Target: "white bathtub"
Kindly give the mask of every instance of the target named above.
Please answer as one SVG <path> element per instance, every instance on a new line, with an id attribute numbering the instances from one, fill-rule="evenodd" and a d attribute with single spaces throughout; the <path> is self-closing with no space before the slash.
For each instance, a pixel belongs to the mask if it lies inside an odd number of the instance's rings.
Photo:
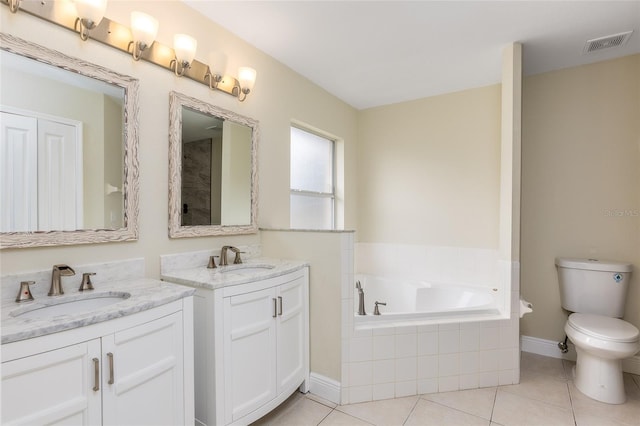
<path id="1" fill-rule="evenodd" d="M 354 284 L 354 324 L 356 329 L 378 328 L 400 326 L 455 322 L 464 322 L 504 318 L 498 308 L 499 304 L 500 292 L 498 288 L 479 287 L 447 284 L 435 284 L 422 281 L 417 281 L 376 277 L 369 275 L 357 275 L 356 280 L 360 282 L 364 292 L 366 316 L 358 315 L 359 296 Z M 373 315 L 375 301 L 385 302 L 386 306 L 379 305 L 380 315 Z"/>

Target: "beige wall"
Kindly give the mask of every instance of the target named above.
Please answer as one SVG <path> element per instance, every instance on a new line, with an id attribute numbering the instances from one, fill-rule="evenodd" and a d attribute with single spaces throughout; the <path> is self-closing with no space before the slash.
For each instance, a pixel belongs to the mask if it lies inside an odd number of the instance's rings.
<path id="1" fill-rule="evenodd" d="M 334 232 L 319 232 L 266 230 L 261 232 L 263 251 L 269 257 L 303 260 L 310 262 L 310 365 L 313 372 L 341 382 L 341 314 L 342 304 L 341 288 L 343 275 L 347 272 L 342 258 L 346 255 L 343 242 L 348 233 Z"/>
<path id="2" fill-rule="evenodd" d="M 57 263 L 84 264 L 143 256 L 146 262 L 146 276 L 159 277 L 159 255 L 219 247 L 224 244 L 245 245 L 259 242 L 259 235 L 177 239 L 168 239 L 168 133 L 169 91 L 174 90 L 258 120 L 260 124 L 261 138 L 259 145 L 259 183 L 260 193 L 258 222 L 260 226 L 288 227 L 289 220 L 289 128 L 292 118 L 304 122 L 341 137 L 344 141 L 346 163 L 346 227 L 355 227 L 354 177 L 351 173 L 354 168 L 357 131 L 356 111 L 352 108 L 274 60 L 198 14 L 179 1 L 147 2 L 112 2 L 108 5 L 106 17 L 127 25 L 131 10 L 140 10 L 154 15 L 160 22 L 158 41 L 170 47 L 174 33 L 186 32 L 198 39 L 197 59 L 207 61 L 209 50 L 222 49 L 229 55 L 229 72 L 235 74 L 238 66 L 245 64 L 253 66 L 258 72 L 255 88 L 243 104 L 223 93 L 211 91 L 205 86 L 184 78 L 177 78 L 171 72 L 142 61 L 136 62 L 126 54 L 91 40 L 82 42 L 77 34 L 23 13 L 10 14 L 7 8 L 0 8 L 0 24 L 2 31 L 139 79 L 140 199 L 139 240 L 135 242 L 49 248 L 2 250 L 0 263 L 2 274 L 30 270 L 46 269 Z"/>
<path id="3" fill-rule="evenodd" d="M 223 124 L 222 146 L 222 181 L 221 196 L 222 200 L 221 223 L 227 225 L 249 224 L 251 220 L 250 214 L 251 202 L 251 148 L 252 132 L 250 127 L 226 120 Z"/>
<path id="4" fill-rule="evenodd" d="M 556 256 L 612 259 L 633 262 L 635 269 L 628 298 L 625 319 L 640 328 L 640 54 L 619 59 L 527 77 L 524 81 L 523 111 L 522 224 L 522 275 L 521 290 L 524 297 L 534 304 L 534 312 L 524 317 L 521 326 L 522 334 L 545 339 L 559 340 L 564 337 L 563 326 L 567 315 L 561 308 L 554 260 Z"/>
<path id="5" fill-rule="evenodd" d="M 501 127 L 500 194 L 500 218 L 499 243 L 500 259 L 520 262 L 520 228 L 521 168 L 521 135 L 522 113 L 522 45 L 517 42 L 503 48 L 502 57 Z M 512 270 L 512 290 L 519 290 L 519 283 Z"/>
<path id="6" fill-rule="evenodd" d="M 121 123 L 120 126 L 109 125 L 105 126 L 104 133 L 105 144 L 104 145 L 104 155 L 102 159 L 104 164 L 104 183 L 101 188 L 104 200 L 104 211 L 103 222 L 107 228 L 117 229 L 123 226 L 124 210 L 123 196 L 121 191 L 107 194 L 104 189 L 104 184 L 110 184 L 122 190 L 123 182 L 123 170 L 122 161 L 123 155 L 122 136 L 124 128 L 121 118 L 123 110 L 122 103 L 108 96 L 104 96 L 104 111 L 106 123 Z"/>
<path id="7" fill-rule="evenodd" d="M 358 229 L 358 242 L 391 242 L 395 243 L 486 248 L 498 248 L 500 180 L 500 153 L 501 93 L 500 84 L 361 111 L 359 117 L 360 137 L 358 157 L 359 206 Z"/>

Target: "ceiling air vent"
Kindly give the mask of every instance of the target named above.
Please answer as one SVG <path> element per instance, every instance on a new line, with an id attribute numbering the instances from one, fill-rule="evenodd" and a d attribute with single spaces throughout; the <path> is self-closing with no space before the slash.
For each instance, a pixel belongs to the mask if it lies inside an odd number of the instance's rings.
<path id="1" fill-rule="evenodd" d="M 621 33 L 602 37 L 595 39 L 588 40 L 585 45 L 583 52 L 583 54 L 586 54 L 607 49 L 612 48 L 619 47 L 625 44 L 630 38 L 633 31 L 630 31 Z"/>

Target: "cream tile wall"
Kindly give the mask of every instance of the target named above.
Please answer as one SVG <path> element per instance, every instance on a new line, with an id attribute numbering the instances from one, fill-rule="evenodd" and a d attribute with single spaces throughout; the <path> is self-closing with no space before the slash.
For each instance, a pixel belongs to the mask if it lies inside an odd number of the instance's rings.
<path id="1" fill-rule="evenodd" d="M 409 244 L 369 243 L 357 243 L 356 248 L 356 264 L 358 273 L 365 273 L 378 276 L 431 281 L 438 283 L 446 283 L 495 287 L 499 279 L 498 256 L 498 250 Z"/>

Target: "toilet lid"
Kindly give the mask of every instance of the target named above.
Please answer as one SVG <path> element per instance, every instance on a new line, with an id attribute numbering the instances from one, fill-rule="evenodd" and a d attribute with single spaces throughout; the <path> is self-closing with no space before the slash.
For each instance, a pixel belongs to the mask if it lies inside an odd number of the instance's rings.
<path id="1" fill-rule="evenodd" d="M 575 313 L 569 315 L 568 324 L 575 329 L 587 335 L 605 340 L 617 342 L 632 342 L 637 341 L 640 334 L 640 331 L 633 325 L 620 319 L 607 317 L 599 315 Z"/>

